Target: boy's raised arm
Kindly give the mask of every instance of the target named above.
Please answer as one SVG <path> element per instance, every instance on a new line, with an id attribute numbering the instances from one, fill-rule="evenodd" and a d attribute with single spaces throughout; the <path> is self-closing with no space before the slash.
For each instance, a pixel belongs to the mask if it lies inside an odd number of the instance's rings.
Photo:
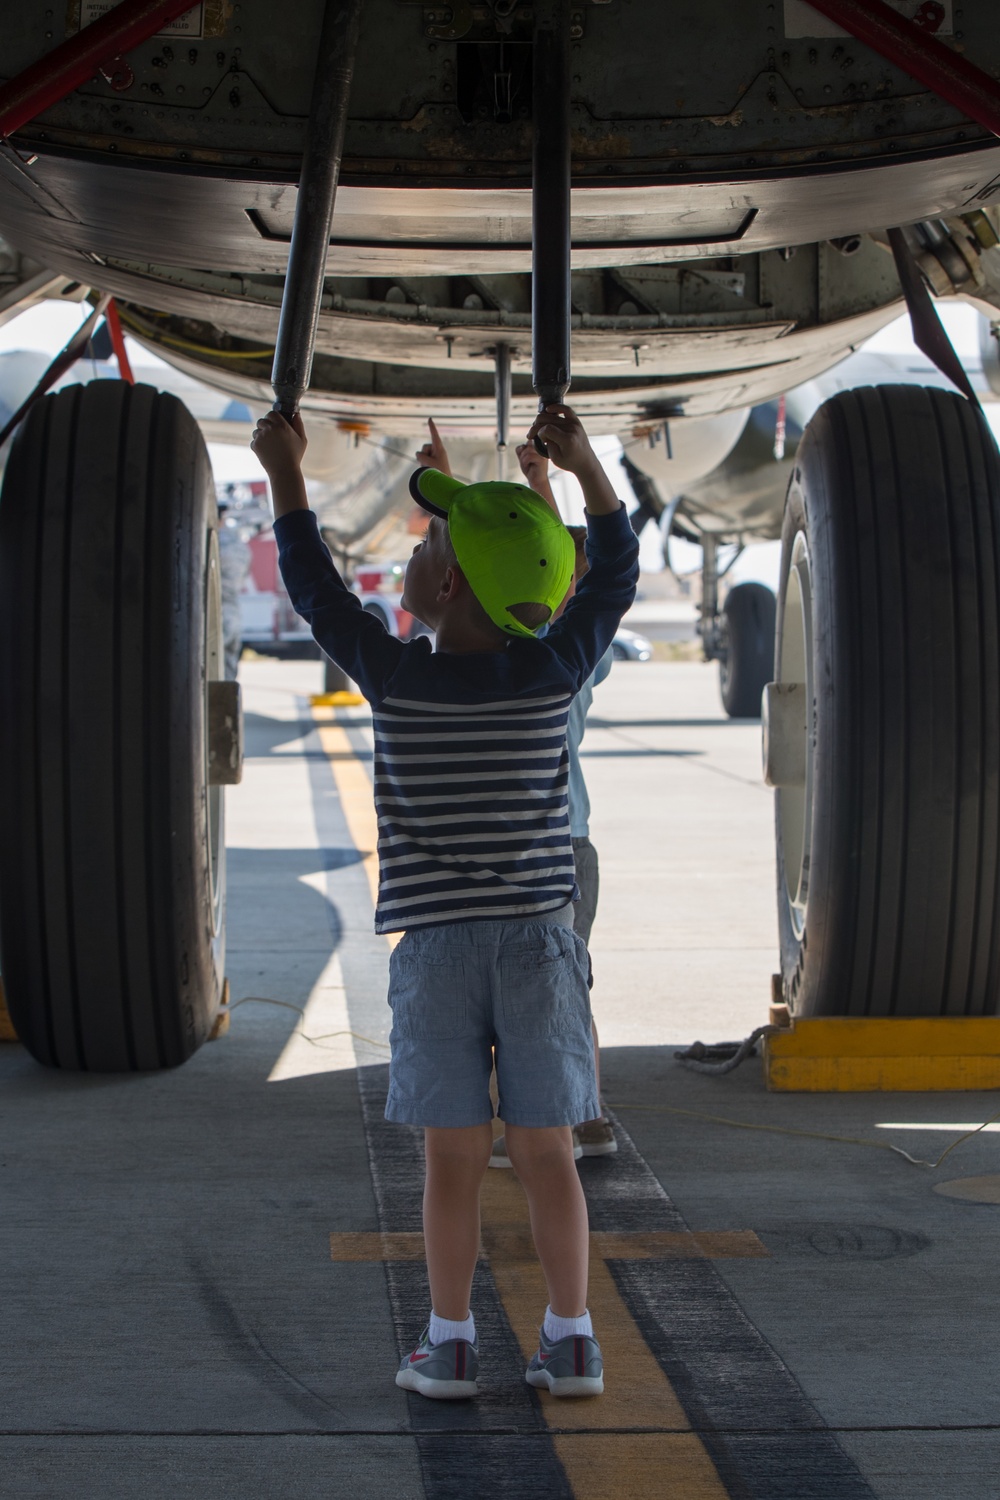
<path id="1" fill-rule="evenodd" d="M 581 485 L 588 515 L 611 515 L 622 506 L 600 462 L 594 453 L 580 419 L 570 407 L 563 405 L 549 405 L 540 413 L 527 433 L 526 442 L 530 444 L 537 435 L 548 447 L 551 458 L 559 468 L 574 473 Z"/>
<path id="2" fill-rule="evenodd" d="M 537 435 L 547 444 L 553 462 L 576 475 L 583 491 L 588 521 L 587 554 L 590 566 L 560 619 L 550 627 L 545 642 L 577 670 L 581 682 L 591 673 L 611 642 L 622 616 L 633 601 L 638 574 L 638 541 L 629 524 L 626 511 L 589 442 L 582 424 L 571 408 L 562 405 L 546 407 L 529 430 L 528 443 Z"/>
<path id="3" fill-rule="evenodd" d="M 558 517 L 560 513 L 548 477 L 549 459 L 538 452 L 533 442 L 525 442 L 517 446 L 515 450 L 522 473 L 528 484 L 550 507 Z"/>
<path id="4" fill-rule="evenodd" d="M 258 420 L 250 445 L 269 478 L 275 517 L 277 519 L 295 510 L 309 509 L 301 465 L 308 442 L 300 413 L 296 413 L 290 422 L 277 412 L 270 411 Z"/>
<path id="5" fill-rule="evenodd" d="M 429 438 L 415 456 L 417 461 L 421 466 L 433 468 L 451 477 L 452 472 L 446 446 L 438 431 L 433 418 L 428 417 Z"/>
<path id="6" fill-rule="evenodd" d="M 320 535 L 315 517 L 308 504 L 301 462 L 308 441 L 300 415 L 296 414 L 290 422 L 277 412 L 268 412 L 257 424 L 251 445 L 270 481 L 275 517 L 274 531 L 279 551 L 279 567 L 294 609 L 307 621 L 318 644 L 359 686 L 370 702 L 380 701 L 387 681 L 398 664 L 403 647 L 374 616 L 363 609 L 360 599 L 345 586 Z"/>

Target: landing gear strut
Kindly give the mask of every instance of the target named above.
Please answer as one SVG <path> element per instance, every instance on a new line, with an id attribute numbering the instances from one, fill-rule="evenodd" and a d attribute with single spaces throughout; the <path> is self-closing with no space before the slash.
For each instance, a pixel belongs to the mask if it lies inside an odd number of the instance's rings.
<path id="1" fill-rule="evenodd" d="M 570 53 L 570 9 L 568 0 L 536 0 L 533 72 L 533 119 L 534 123 L 532 221 L 532 380 L 541 411 L 546 405 L 562 403 L 570 386 L 571 254 Z M 535 440 L 539 452 L 546 453 L 545 443 Z"/>
<path id="2" fill-rule="evenodd" d="M 703 534 L 702 598 L 698 628 L 706 660 L 718 660 L 721 698 L 727 714 L 735 718 L 756 718 L 760 716 L 762 692 L 772 676 L 774 656 L 775 620 L 775 597 L 769 588 L 756 582 L 739 584 L 730 589 L 721 613 L 719 609 L 719 582 L 725 571 L 719 572 L 718 541 L 710 534 Z"/>
<path id="3" fill-rule="evenodd" d="M 275 408 L 287 418 L 294 416 L 310 380 L 330 235 L 344 142 L 348 104 L 360 23 L 361 0 L 327 0 L 318 52 L 308 132 L 302 163 L 272 371 Z M 348 691 L 352 686 L 346 673 L 328 657 L 324 657 L 324 693 Z"/>
<path id="4" fill-rule="evenodd" d="M 294 415 L 310 378 L 343 145 L 351 83 L 360 22 L 361 0 L 327 0 L 317 59 L 307 137 L 300 174 L 297 199 L 272 370 L 276 409 L 288 418 Z"/>

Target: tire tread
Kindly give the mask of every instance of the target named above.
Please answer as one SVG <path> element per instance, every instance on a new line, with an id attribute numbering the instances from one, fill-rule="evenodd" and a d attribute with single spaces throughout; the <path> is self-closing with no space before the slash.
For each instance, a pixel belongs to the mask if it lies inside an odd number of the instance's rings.
<path id="1" fill-rule="evenodd" d="M 779 917 L 785 974 L 799 1013 L 873 1015 L 991 1014 L 997 1010 L 1000 963 L 1000 534 L 1000 458 L 983 416 L 953 392 L 914 387 L 882 387 L 844 392 L 822 406 L 803 439 L 786 515 L 783 578 L 795 527 L 805 527 L 813 557 L 817 678 L 813 856 L 804 940 L 797 941 L 782 902 L 783 876 L 779 867 Z"/>
<path id="2" fill-rule="evenodd" d="M 197 425 L 181 403 L 148 387 L 104 380 L 46 397 L 30 412 L 11 449 L 0 512 L 0 686 L 7 711 L 0 729 L 0 801 L 7 833 L 0 847 L 0 938 L 5 985 L 16 1030 L 36 1059 L 53 1067 L 127 1072 L 174 1065 L 185 1060 L 207 1036 L 221 985 L 221 945 L 212 926 L 204 838 L 204 697 L 201 668 L 206 527 L 215 523 L 207 457 Z"/>

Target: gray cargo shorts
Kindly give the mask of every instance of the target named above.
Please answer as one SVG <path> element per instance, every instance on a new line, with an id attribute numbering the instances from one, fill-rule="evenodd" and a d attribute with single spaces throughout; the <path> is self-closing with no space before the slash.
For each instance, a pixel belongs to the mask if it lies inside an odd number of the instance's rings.
<path id="1" fill-rule="evenodd" d="M 572 905 L 562 911 L 528 919 L 480 920 L 407 930 L 390 957 L 389 1001 L 392 1012 L 390 1083 L 385 1115 L 390 1121 L 426 1127 L 467 1127 L 491 1121 L 490 1079 L 495 1060 L 499 1096 L 498 1115 L 509 1124 L 531 1127 L 573 1125 L 601 1114 L 596 1092 L 586 945 L 572 929 Z"/>

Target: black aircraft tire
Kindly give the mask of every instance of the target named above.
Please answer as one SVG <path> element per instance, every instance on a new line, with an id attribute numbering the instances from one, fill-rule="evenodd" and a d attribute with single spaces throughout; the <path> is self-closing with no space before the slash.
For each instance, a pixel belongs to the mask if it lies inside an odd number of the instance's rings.
<path id="1" fill-rule="evenodd" d="M 175 397 L 116 381 L 95 381 L 42 399 L 21 426 L 10 453 L 0 508 L 0 960 L 9 1009 L 19 1037 L 39 1063 L 60 1068 L 114 1073 L 179 1065 L 206 1039 L 219 1006 L 224 956 L 224 848 L 221 787 L 208 787 L 206 681 L 222 676 L 216 503 L 207 452 L 195 421 Z"/>
<path id="2" fill-rule="evenodd" d="M 965 399 L 941 390 L 904 386 L 839 393 L 815 414 L 798 452 L 784 516 L 776 662 L 779 681 L 807 680 L 795 721 L 800 767 L 776 794 L 779 931 L 784 994 L 798 1015 L 919 1016 L 995 1014 L 1000 991 L 1000 457 L 987 424 Z"/>
<path id="3" fill-rule="evenodd" d="M 727 715 L 736 718 L 759 718 L 761 711 L 761 698 L 765 686 L 772 678 L 774 665 L 776 602 L 774 593 L 763 584 L 752 582 L 737 585 L 729 591 L 724 607 L 726 648 L 724 657 L 720 662 L 720 693 Z"/>

